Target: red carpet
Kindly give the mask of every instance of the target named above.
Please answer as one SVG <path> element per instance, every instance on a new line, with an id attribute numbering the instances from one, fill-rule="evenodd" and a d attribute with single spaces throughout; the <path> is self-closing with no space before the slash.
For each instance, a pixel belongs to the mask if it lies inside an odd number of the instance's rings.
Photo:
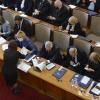
<path id="1" fill-rule="evenodd" d="M 23 85 L 22 89 L 23 87 L 21 94 L 18 96 L 13 95 L 11 91 L 6 85 L 2 77 L 1 76 L 0 74 L 0 100 L 53 100 L 53 99 L 47 96 L 43 95 L 32 89 L 24 85 Z"/>

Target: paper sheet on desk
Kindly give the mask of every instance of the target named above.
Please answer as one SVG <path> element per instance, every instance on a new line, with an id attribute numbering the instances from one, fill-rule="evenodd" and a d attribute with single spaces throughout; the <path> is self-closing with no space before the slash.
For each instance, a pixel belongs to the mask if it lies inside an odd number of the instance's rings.
<path id="1" fill-rule="evenodd" d="M 31 67 L 31 66 L 23 62 L 19 63 L 21 64 L 18 64 L 17 68 L 21 70 L 26 73 L 28 72 L 28 71 Z"/>
<path id="2" fill-rule="evenodd" d="M 77 7 L 78 6 L 72 5 L 67 5 L 72 9 L 73 9 Z"/>
<path id="3" fill-rule="evenodd" d="M 4 44 L 2 45 L 2 49 L 4 52 L 7 48 L 8 50 L 8 44 Z"/>
<path id="4" fill-rule="evenodd" d="M 97 83 L 97 84 L 91 91 L 97 95 L 100 95 L 100 83 Z M 97 88 L 95 87 L 99 87 L 99 89 Z"/>
<path id="5" fill-rule="evenodd" d="M 22 17 L 27 17 L 27 15 L 23 14 L 19 15 Z"/>
<path id="6" fill-rule="evenodd" d="M 49 64 L 45 67 L 49 70 L 53 68 L 54 66 L 55 68 L 55 64 L 53 63 L 51 63 Z"/>
<path id="7" fill-rule="evenodd" d="M 32 62 L 35 68 L 37 68 L 41 71 L 43 71 L 43 68 L 44 70 L 46 66 L 46 62 L 44 61 L 43 61 L 39 63 L 37 59 L 35 58 L 31 60 L 33 61 Z"/>
<path id="8" fill-rule="evenodd" d="M 7 9 L 8 7 L 3 6 L 5 5 L 0 5 L 0 8 Z"/>
<path id="9" fill-rule="evenodd" d="M 26 55 L 27 55 L 27 54 L 29 50 L 24 47 L 23 47 L 20 52 L 21 54 Z"/>
<path id="10" fill-rule="evenodd" d="M 95 46 L 98 47 L 100 47 L 100 42 L 96 42 Z"/>
<path id="11" fill-rule="evenodd" d="M 81 83 L 86 84 L 90 81 L 90 78 L 86 76 L 83 76 L 82 80 L 81 78 Z"/>
<path id="12" fill-rule="evenodd" d="M 0 44 L 2 44 L 6 42 L 6 40 L 2 37 L 0 37 Z"/>
<path id="13" fill-rule="evenodd" d="M 73 38 L 78 38 L 78 35 L 75 35 L 71 34 L 69 35 Z"/>

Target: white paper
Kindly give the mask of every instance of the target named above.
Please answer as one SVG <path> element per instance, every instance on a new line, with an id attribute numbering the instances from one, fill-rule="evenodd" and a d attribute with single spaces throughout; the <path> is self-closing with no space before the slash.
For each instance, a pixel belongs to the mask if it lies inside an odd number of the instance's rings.
<path id="1" fill-rule="evenodd" d="M 81 83 L 86 84 L 90 81 L 90 78 L 86 76 L 83 76 L 82 80 L 81 78 Z"/>
<path id="2" fill-rule="evenodd" d="M 0 8 L 7 9 L 8 7 L 3 6 L 5 5 L 0 5 Z"/>
<path id="3" fill-rule="evenodd" d="M 51 63 L 49 64 L 45 67 L 49 70 L 53 68 L 54 66 L 55 68 L 55 64 L 53 63 Z"/>
<path id="4" fill-rule="evenodd" d="M 97 86 L 100 87 L 100 83 L 98 83 L 91 91 L 97 95 L 100 95 L 100 89 L 96 88 Z"/>
<path id="5" fill-rule="evenodd" d="M 98 47 L 100 47 L 100 42 L 96 42 L 95 46 Z"/>
<path id="6" fill-rule="evenodd" d="M 45 61 L 41 62 L 37 61 L 39 60 L 35 58 L 31 60 L 33 61 L 32 62 L 34 66 L 35 67 L 39 69 L 41 70 L 39 71 L 43 71 L 44 68 L 45 70 L 46 66 L 46 62 Z"/>
<path id="7" fill-rule="evenodd" d="M 2 49 L 4 52 L 7 48 L 8 50 L 8 44 L 4 44 L 2 45 Z"/>
<path id="8" fill-rule="evenodd" d="M 2 44 L 6 42 L 6 40 L 2 37 L 0 37 L 0 44 Z"/>
<path id="9" fill-rule="evenodd" d="M 21 70 L 26 73 L 28 72 L 28 71 L 31 67 L 31 66 L 23 62 L 19 63 L 21 64 L 18 64 L 17 68 Z"/>
<path id="10" fill-rule="evenodd" d="M 27 15 L 23 14 L 19 15 L 22 17 L 27 17 Z"/>
<path id="11" fill-rule="evenodd" d="M 73 38 L 78 38 L 78 35 L 75 35 L 71 34 L 69 35 Z"/>
<path id="12" fill-rule="evenodd" d="M 73 9 L 77 7 L 78 6 L 72 5 L 67 5 L 72 9 Z"/>
<path id="13" fill-rule="evenodd" d="M 26 55 L 27 55 L 29 50 L 24 47 L 23 47 L 20 52 L 21 54 Z"/>

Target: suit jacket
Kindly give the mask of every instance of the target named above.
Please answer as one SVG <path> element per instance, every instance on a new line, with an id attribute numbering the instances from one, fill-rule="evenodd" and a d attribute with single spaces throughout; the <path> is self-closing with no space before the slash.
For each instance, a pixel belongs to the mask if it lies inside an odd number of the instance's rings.
<path id="1" fill-rule="evenodd" d="M 59 63 L 57 62 L 59 62 L 59 58 L 60 52 L 59 48 L 57 47 L 53 44 L 53 47 L 51 51 L 49 52 L 46 51 L 45 46 L 44 44 L 41 50 L 40 49 L 39 56 L 42 57 L 43 57 L 53 62 Z"/>
<path id="2" fill-rule="evenodd" d="M 15 7 L 16 0 L 3 0 L 3 4 L 11 9 L 14 9 Z"/>
<path id="3" fill-rule="evenodd" d="M 38 18 L 43 19 L 48 18 L 46 17 L 50 14 L 49 13 L 51 7 L 50 3 L 46 0 L 45 0 L 41 2 L 40 3 L 38 7 L 38 11 L 39 9 L 40 13 L 38 17 Z"/>
<path id="4" fill-rule="evenodd" d="M 35 44 L 33 44 L 33 43 L 28 37 L 26 38 L 22 41 L 19 41 L 17 38 L 16 41 L 17 43 L 20 48 L 24 47 L 33 52 L 35 53 L 33 54 L 37 54 L 38 50 Z"/>
<path id="5" fill-rule="evenodd" d="M 2 67 L 4 77 L 7 82 L 7 84 L 12 85 L 14 85 L 16 83 L 17 79 L 17 66 L 19 58 L 24 59 L 24 55 L 20 54 L 18 51 L 10 49 L 11 48 L 9 48 L 5 50 L 3 55 L 4 57 L 3 69 Z"/>
<path id="6" fill-rule="evenodd" d="M 22 24 L 23 25 L 19 25 L 15 24 L 14 26 L 14 30 L 13 35 L 17 33 L 20 29 L 20 27 L 22 31 L 24 31 L 27 36 L 31 36 L 33 32 L 32 27 L 30 24 L 27 20 L 23 19 Z"/>
<path id="7" fill-rule="evenodd" d="M 86 36 L 86 33 L 83 31 L 82 30 L 80 23 L 77 23 L 74 28 L 74 31 L 70 31 L 69 29 L 68 33 L 71 34 L 77 34 L 81 36 Z M 64 30 L 65 28 L 66 30 L 66 28 L 68 24 L 68 22 L 64 22 L 62 25 Z"/>
<path id="8" fill-rule="evenodd" d="M 100 61 L 96 63 L 93 62 L 89 60 L 88 62 L 89 68 L 93 69 L 95 71 L 93 72 L 86 71 L 86 73 L 85 74 L 90 77 L 97 81 L 100 80 Z"/>
<path id="9" fill-rule="evenodd" d="M 4 34 L 2 35 L 8 37 L 11 33 L 11 28 L 9 23 L 6 19 L 5 22 L 5 23 L 1 25 L 1 32 L 6 33 Z"/>
<path id="10" fill-rule="evenodd" d="M 34 5 L 34 4 L 33 0 L 25 0 L 24 4 L 24 8 L 22 8 L 22 11 L 26 13 L 24 14 L 30 15 L 31 16 L 33 11 Z"/>
<path id="11" fill-rule="evenodd" d="M 56 18 L 55 23 L 58 23 L 56 24 L 60 25 L 66 21 L 70 16 L 69 10 L 63 5 L 61 9 L 60 10 L 58 9 L 56 10 L 54 18 L 55 17 Z"/>

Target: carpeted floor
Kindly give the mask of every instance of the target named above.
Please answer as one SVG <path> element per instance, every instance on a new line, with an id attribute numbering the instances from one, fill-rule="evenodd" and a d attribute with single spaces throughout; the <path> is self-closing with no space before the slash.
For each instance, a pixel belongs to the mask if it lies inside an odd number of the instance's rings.
<path id="1" fill-rule="evenodd" d="M 37 91 L 30 88 L 24 85 L 23 85 L 21 94 L 18 96 L 13 95 L 10 88 L 7 87 L 4 80 L 3 79 L 3 78 L 0 74 L 0 100 L 53 100 L 53 99 L 47 96 L 41 94 L 37 92 Z"/>

